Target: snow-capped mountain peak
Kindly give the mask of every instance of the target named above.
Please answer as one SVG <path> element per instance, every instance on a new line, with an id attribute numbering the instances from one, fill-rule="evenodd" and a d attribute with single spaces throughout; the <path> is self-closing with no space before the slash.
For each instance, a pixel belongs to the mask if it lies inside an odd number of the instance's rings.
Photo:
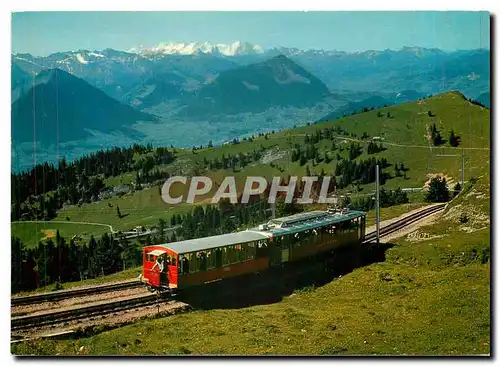
<path id="1" fill-rule="evenodd" d="M 247 42 L 236 41 L 230 44 L 212 44 L 208 42 L 188 42 L 190 43 L 182 42 L 175 42 L 161 43 L 149 49 L 137 48 L 130 49 L 129 52 L 134 52 L 142 55 L 155 54 L 162 54 L 167 55 L 172 54 L 179 55 L 208 54 L 217 54 L 227 56 L 231 56 L 253 54 L 263 53 L 265 51 L 261 46 L 252 44 Z"/>

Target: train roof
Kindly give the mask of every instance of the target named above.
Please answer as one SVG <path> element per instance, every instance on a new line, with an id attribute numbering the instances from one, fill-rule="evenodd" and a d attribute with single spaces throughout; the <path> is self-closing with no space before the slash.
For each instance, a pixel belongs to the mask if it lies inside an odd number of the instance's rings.
<path id="1" fill-rule="evenodd" d="M 300 213 L 284 217 L 272 219 L 271 218 L 270 222 L 281 224 L 285 223 L 286 224 L 291 224 L 313 219 L 320 218 L 324 217 L 328 215 L 328 211 L 312 211 L 308 212 Z"/>
<path id="2" fill-rule="evenodd" d="M 352 211 L 342 214 L 334 213 L 336 214 L 331 214 L 325 211 L 313 211 L 311 212 L 303 213 L 277 219 L 273 219 L 269 221 L 269 225 L 263 229 L 259 227 L 251 229 L 254 231 L 265 232 L 276 236 L 287 235 L 328 225 L 351 220 L 355 218 L 364 216 L 366 214 L 361 211 Z"/>
<path id="3" fill-rule="evenodd" d="M 239 232 L 220 235 L 187 240 L 158 245 L 160 246 L 168 248 L 179 254 L 181 254 L 205 250 L 232 245 L 267 239 L 270 236 L 263 233 L 247 230 Z"/>

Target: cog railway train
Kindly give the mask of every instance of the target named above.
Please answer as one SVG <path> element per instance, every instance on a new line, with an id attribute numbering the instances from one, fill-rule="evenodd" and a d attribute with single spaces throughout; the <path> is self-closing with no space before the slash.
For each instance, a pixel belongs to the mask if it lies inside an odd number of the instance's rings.
<path id="1" fill-rule="evenodd" d="M 268 223 L 245 231 L 144 247 L 143 252 L 143 266 L 142 281 L 153 291 L 176 293 L 185 289 L 244 275 L 263 272 L 272 267 L 286 266 L 316 256 L 323 256 L 335 250 L 351 246 L 357 246 L 364 240 L 366 225 L 365 212 L 344 210 L 339 211 L 330 209 L 326 211 L 313 211 L 270 220 Z"/>

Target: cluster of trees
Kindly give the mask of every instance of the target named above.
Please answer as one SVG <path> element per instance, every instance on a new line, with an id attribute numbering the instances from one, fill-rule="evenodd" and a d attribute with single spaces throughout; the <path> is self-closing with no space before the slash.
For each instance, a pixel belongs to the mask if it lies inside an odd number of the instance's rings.
<path id="1" fill-rule="evenodd" d="M 375 142 L 371 141 L 367 143 L 367 154 L 372 155 L 370 154 L 375 154 L 383 151 L 387 149 L 382 145 L 382 143 L 379 144 Z"/>
<path id="2" fill-rule="evenodd" d="M 275 130 L 273 130 L 269 133 L 270 132 L 262 133 L 264 132 L 258 133 L 258 137 L 263 137 L 267 140 L 268 139 L 270 135 L 275 133 Z M 295 128 L 296 128 L 295 124 L 294 127 Z"/>
<path id="3" fill-rule="evenodd" d="M 246 142 L 252 142 L 255 138 L 256 137 L 252 134 L 251 136 L 247 137 L 243 137 L 241 141 Z M 198 146 L 200 147 L 194 146 L 192 148 L 192 152 L 195 153 L 196 151 L 204 149 L 203 145 Z M 230 142 L 235 145 L 240 143 L 240 139 L 238 138 L 232 138 L 234 139 Z M 269 133 L 259 133 L 258 135 L 259 137 L 263 137 L 268 138 Z M 214 141 L 210 140 L 206 147 L 208 148 L 212 148 L 214 147 L 213 142 Z M 274 134 L 275 132 L 273 129 L 272 133 Z"/>
<path id="4" fill-rule="evenodd" d="M 342 152 L 345 149 L 336 145 L 335 140 L 336 133 L 341 133 L 349 135 L 349 133 L 338 126 L 336 127 L 326 128 L 322 130 L 318 128 L 312 135 L 306 134 L 304 141 L 306 146 L 295 144 L 292 150 L 290 158 L 292 162 L 298 161 L 301 166 L 305 165 L 311 159 L 315 165 L 323 161 L 329 163 L 334 159 L 329 153 L 336 151 Z M 363 150 L 359 143 L 351 142 L 347 148 L 350 161 L 353 160 L 362 154 Z M 322 155 L 315 144 L 324 139 L 332 140 L 332 145 L 329 151 L 324 151 Z M 375 144 L 379 151 L 384 150 L 380 145 Z M 370 142 L 370 150 L 371 152 L 374 146 L 372 142 Z M 336 157 L 337 161 L 341 158 L 339 153 L 337 153 Z M 368 138 L 368 135 L 364 131 L 364 138 Z M 351 134 L 355 137 L 357 134 Z"/>
<path id="5" fill-rule="evenodd" d="M 343 116 L 344 117 L 348 116 L 346 115 L 351 115 L 351 116 L 364 113 L 371 111 L 372 111 L 376 108 L 372 106 L 373 107 L 365 107 L 361 108 L 358 112 L 357 110 L 353 111 L 350 113 L 344 113 Z M 377 113 L 377 117 L 382 117 L 384 114 L 379 111 Z M 388 118 L 392 118 L 390 114 L 390 112 L 387 113 Z M 385 108 L 388 106 L 385 103 L 383 107 Z"/>
<path id="6" fill-rule="evenodd" d="M 66 185 L 62 184 L 54 190 L 50 192 L 30 195 L 24 200 L 19 199 L 24 188 L 18 181 L 15 187 L 13 185 L 12 190 L 21 194 L 12 197 L 11 208 L 11 218 L 13 221 L 18 220 L 48 220 L 54 218 L 58 210 L 65 204 L 80 204 L 97 200 L 100 192 L 105 188 L 104 180 L 99 176 L 88 177 L 85 173 L 81 173 L 76 177 L 76 181 L 72 181 L 70 185 Z"/>
<path id="7" fill-rule="evenodd" d="M 196 151 L 204 149 L 204 146 L 202 145 L 198 146 L 200 147 L 194 146 L 192 147 L 192 151 L 195 155 L 196 153 Z M 244 137 L 243 136 L 242 141 L 248 142 L 252 142 L 254 140 L 254 136 L 253 135 L 249 137 Z M 240 139 L 236 137 L 231 141 L 231 144 L 236 145 L 240 143 Z M 207 145 L 207 148 L 213 148 L 214 146 L 212 141 L 211 139 Z"/>
<path id="8" fill-rule="evenodd" d="M 425 197 L 426 201 L 431 202 L 446 202 L 450 199 L 450 195 L 445 177 L 433 177 L 430 181 L 428 190 Z"/>
<path id="9" fill-rule="evenodd" d="M 258 224 L 265 220 L 269 215 L 267 202 L 263 200 L 251 203 L 247 205 L 243 204 L 231 204 L 228 199 L 224 199 L 219 202 L 218 206 L 210 205 L 204 207 L 200 206 L 196 206 L 193 210 L 183 215 L 181 219 L 181 226 L 177 231 L 177 237 L 184 239 L 190 239 L 228 233 L 250 224 Z"/>
<path id="10" fill-rule="evenodd" d="M 431 136 L 431 140 L 434 146 L 439 146 L 445 143 L 445 141 L 442 137 L 439 130 L 437 128 L 435 123 L 433 123 L 431 127 L 431 131 L 430 132 Z"/>
<path id="11" fill-rule="evenodd" d="M 400 164 L 396 163 L 394 165 L 394 169 L 395 175 L 396 177 L 400 177 L 402 174 L 406 179 L 406 173 L 409 169 L 405 167 L 404 163 L 402 161 Z"/>
<path id="12" fill-rule="evenodd" d="M 448 139 L 450 146 L 454 147 L 458 147 L 460 144 L 460 136 L 459 136 L 455 134 L 453 129 L 450 131 L 449 140 Z"/>
<path id="13" fill-rule="evenodd" d="M 347 136 L 356 137 L 356 133 L 350 133 L 346 130 L 339 126 L 334 126 L 330 127 L 326 127 L 322 129 L 318 128 L 310 135 L 306 134 L 304 138 L 304 143 L 307 144 L 312 143 L 310 144 L 315 144 L 323 140 L 333 140 L 337 137 L 342 135 Z M 367 137 L 366 133 L 364 133 Z"/>
<path id="14" fill-rule="evenodd" d="M 377 112 L 377 117 L 380 118 L 384 116 L 384 115 L 380 110 L 378 111 Z M 387 112 L 387 118 L 394 118 L 394 116 L 390 113 L 392 112 Z M 384 107 L 387 107 L 387 105 L 384 105 Z"/>
<path id="15" fill-rule="evenodd" d="M 431 139 L 434 146 L 439 146 L 445 144 L 446 142 L 441 135 L 440 131 L 437 128 L 435 123 L 433 123 L 431 127 Z M 460 144 L 460 136 L 455 134 L 453 128 L 450 132 L 448 141 L 450 146 L 454 147 L 458 147 Z"/>
<path id="16" fill-rule="evenodd" d="M 57 165 L 46 163 L 37 165 L 28 171 L 11 174 L 11 210 L 12 220 L 28 219 L 49 219 L 54 217 L 63 204 L 82 204 L 97 200 L 100 192 L 105 188 L 104 179 L 111 176 L 116 176 L 126 172 L 136 171 L 143 177 L 143 181 L 147 181 L 151 171 L 156 164 L 170 164 L 175 159 L 175 152 L 164 147 L 153 148 L 152 144 L 144 145 L 135 144 L 127 148 L 121 148 L 117 147 L 88 154 L 69 163 L 63 157 Z M 137 160 L 136 154 L 144 155 L 141 159 Z M 158 171 L 153 176 L 159 176 Z"/>
<path id="17" fill-rule="evenodd" d="M 320 155 L 317 147 L 312 143 L 307 143 L 304 148 L 300 145 L 296 143 L 292 150 L 291 155 L 291 162 L 299 161 L 300 166 L 306 165 L 307 161 L 314 159 L 316 163 L 319 163 L 322 159 Z M 326 158 L 329 159 L 328 155 Z"/>
<path id="18" fill-rule="evenodd" d="M 468 99 L 466 98 L 470 103 L 480 106 L 484 108 L 488 108 L 489 110 L 489 108 L 480 102 L 471 98 Z"/>
<path id="19" fill-rule="evenodd" d="M 356 161 L 344 159 L 343 158 L 338 161 L 335 171 L 335 176 L 341 176 L 337 180 L 338 184 L 338 188 L 342 189 L 352 184 L 366 184 L 374 182 L 376 177 L 376 165 L 380 165 L 380 180 L 381 184 L 385 184 L 386 180 L 390 178 L 388 174 L 382 170 L 390 165 L 386 158 L 377 159 L 373 157 L 366 160 Z"/>
<path id="20" fill-rule="evenodd" d="M 142 184 L 148 183 L 155 184 L 161 184 L 160 186 L 170 177 L 169 173 L 158 168 L 156 168 L 151 171 L 142 172 L 136 171 L 135 184 L 134 190 L 142 190 Z"/>
<path id="21" fill-rule="evenodd" d="M 77 281 L 118 272 L 130 266 L 137 266 L 142 260 L 140 244 L 106 234 L 99 239 L 91 237 L 88 243 L 77 244 L 71 240 L 68 244 L 58 231 L 54 242 L 51 238 L 44 242 L 40 242 L 36 248 L 26 248 L 18 237 L 11 237 L 12 259 L 12 276 L 11 280 L 12 292 L 34 289 L 38 287 L 50 285 L 55 282 L 61 282 Z"/>
<path id="22" fill-rule="evenodd" d="M 265 148 L 261 146 L 260 150 L 254 150 L 250 152 L 246 153 L 240 152 L 236 155 L 227 154 L 227 157 L 224 153 L 220 158 L 216 157 L 213 159 L 208 159 L 204 156 L 202 164 L 204 169 L 212 170 L 221 169 L 226 169 L 230 168 L 236 172 L 237 168 L 242 169 L 250 163 L 260 160 L 265 149 Z"/>
<path id="23" fill-rule="evenodd" d="M 362 147 L 357 143 L 353 143 L 353 142 L 349 144 L 348 152 L 349 160 L 354 160 L 359 156 L 362 154 Z"/>
<path id="24" fill-rule="evenodd" d="M 407 193 L 399 188 L 395 190 L 386 190 L 383 188 L 381 188 L 379 193 L 380 205 L 382 207 L 388 207 L 401 204 L 408 203 L 409 199 Z M 375 208 L 375 199 L 371 196 L 367 196 L 356 199 L 351 202 L 349 207 L 355 210 L 367 211 L 371 210 Z"/>

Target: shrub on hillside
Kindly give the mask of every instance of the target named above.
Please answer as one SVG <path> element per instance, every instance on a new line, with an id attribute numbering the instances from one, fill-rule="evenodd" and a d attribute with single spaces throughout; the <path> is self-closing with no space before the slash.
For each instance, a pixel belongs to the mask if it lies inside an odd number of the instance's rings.
<path id="1" fill-rule="evenodd" d="M 449 199 L 449 193 L 445 177 L 435 177 L 430 180 L 429 189 L 426 195 L 426 200 L 429 202 L 447 202 Z"/>

